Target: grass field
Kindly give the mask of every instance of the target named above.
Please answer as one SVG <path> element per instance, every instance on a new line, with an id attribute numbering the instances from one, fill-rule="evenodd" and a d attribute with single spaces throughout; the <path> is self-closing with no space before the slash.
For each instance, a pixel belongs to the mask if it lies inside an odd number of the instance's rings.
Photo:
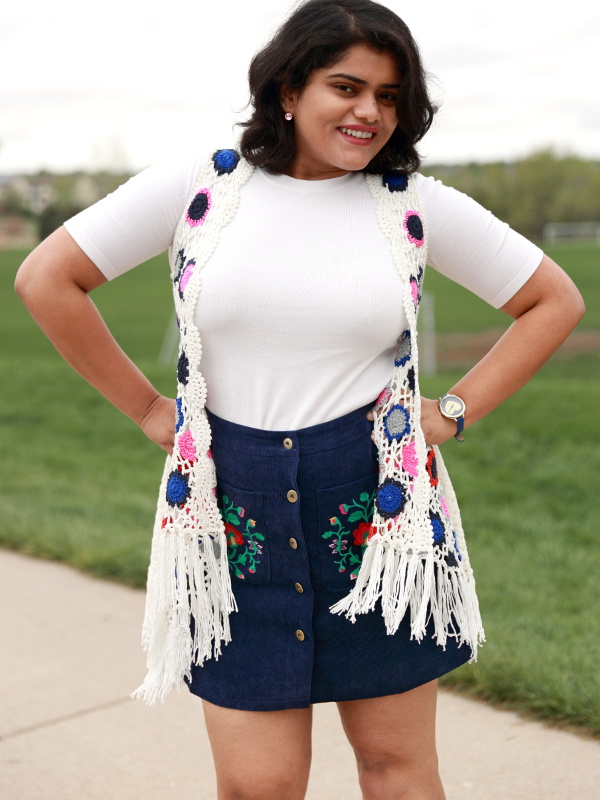
<path id="1" fill-rule="evenodd" d="M 600 403 L 599 354 L 566 361 L 551 361 L 527 387 L 468 432 L 466 444 L 447 443 L 444 452 L 461 504 L 488 639 L 477 664 L 461 668 L 446 679 L 446 684 L 600 735 L 600 607 L 598 596 L 600 514 L 596 500 L 600 461 L 598 409 Z M 23 253 L 2 253 L 0 259 L 2 390 L 0 408 L 2 458 L 0 464 L 0 544 L 37 555 L 63 560 L 103 577 L 141 586 L 145 581 L 156 492 L 163 461 L 162 452 L 61 362 L 12 292 L 13 277 Z M 173 369 L 157 366 L 156 357 L 170 314 L 170 291 L 163 257 L 94 292 L 94 297 L 123 347 L 165 394 L 174 392 Z M 499 327 L 500 314 L 430 271 L 428 290 L 436 294 L 438 332 L 476 331 Z M 599 330 L 600 248 L 570 247 L 551 252 L 582 288 L 589 310 L 584 326 Z M 460 376 L 446 372 L 424 381 L 423 393 L 436 397 Z"/>

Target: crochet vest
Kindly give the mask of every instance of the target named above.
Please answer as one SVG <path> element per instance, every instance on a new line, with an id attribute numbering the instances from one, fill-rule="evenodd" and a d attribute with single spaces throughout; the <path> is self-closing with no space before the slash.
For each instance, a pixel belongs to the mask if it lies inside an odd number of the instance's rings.
<path id="1" fill-rule="evenodd" d="M 380 598 L 388 635 L 394 635 L 406 613 L 410 613 L 411 637 L 421 640 L 431 619 L 437 643 L 443 647 L 449 635 L 470 646 L 473 659 L 484 635 L 457 502 L 438 448 L 427 445 L 420 427 L 421 400 L 418 385 L 417 318 L 426 259 L 426 228 L 414 179 L 398 172 L 365 177 L 376 203 L 378 223 L 391 245 L 393 258 L 404 287 L 403 300 L 408 326 L 399 339 L 391 379 L 374 406 L 374 436 L 379 455 L 379 483 L 375 496 L 374 514 L 357 578 L 349 594 L 329 609 L 354 621 L 357 614 L 371 612 Z M 181 337 L 177 370 L 178 389 L 174 452 L 167 460 L 160 489 L 149 571 L 142 643 L 149 654 L 146 681 L 132 695 L 153 703 L 191 675 L 191 666 L 219 656 L 222 643 L 230 642 L 229 614 L 237 610 L 229 571 L 224 523 L 216 502 L 216 473 L 210 450 L 211 432 L 205 408 L 206 384 L 200 371 L 202 346 L 193 315 L 201 288 L 203 267 L 216 249 L 220 232 L 236 213 L 241 189 L 254 170 L 235 150 L 219 150 L 204 167 L 176 229 L 170 259 L 175 305 Z"/>

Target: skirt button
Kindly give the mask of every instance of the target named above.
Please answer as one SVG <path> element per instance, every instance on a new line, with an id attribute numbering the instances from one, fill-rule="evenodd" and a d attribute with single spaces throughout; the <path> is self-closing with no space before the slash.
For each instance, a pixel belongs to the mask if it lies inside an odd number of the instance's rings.
<path id="1" fill-rule="evenodd" d="M 290 546 L 294 549 L 297 549 L 298 545 L 296 538 L 290 537 L 289 542 Z"/>
<path id="2" fill-rule="evenodd" d="M 295 588 L 298 593 L 303 593 L 304 591 L 303 585 L 297 582 L 294 585 Z"/>
<path id="3" fill-rule="evenodd" d="M 305 637 L 305 635 L 303 631 L 299 629 L 295 631 L 296 638 L 300 641 L 304 641 Z"/>
<path id="4" fill-rule="evenodd" d="M 294 503 L 298 500 L 298 495 L 296 491 L 294 490 L 289 490 L 287 493 L 287 498 L 290 503 Z"/>
<path id="5" fill-rule="evenodd" d="M 293 446 L 293 441 L 289 438 L 285 438 L 283 441 L 283 445 L 285 449 L 291 449 Z"/>

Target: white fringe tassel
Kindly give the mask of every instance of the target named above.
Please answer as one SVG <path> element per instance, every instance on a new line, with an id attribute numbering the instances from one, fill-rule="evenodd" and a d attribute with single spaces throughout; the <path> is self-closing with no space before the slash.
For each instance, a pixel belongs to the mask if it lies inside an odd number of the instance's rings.
<path id="1" fill-rule="evenodd" d="M 343 614 L 354 623 L 357 615 L 371 611 L 380 597 L 382 602 L 382 611 L 388 635 L 393 635 L 410 608 L 411 639 L 422 641 L 428 624 L 432 618 L 436 643 L 445 648 L 448 638 L 456 638 L 459 645 L 466 644 L 471 647 L 471 661 L 477 661 L 477 647 L 485 641 L 472 570 L 459 571 L 435 560 L 433 553 L 423 554 L 408 550 L 400 551 L 391 542 L 379 541 L 367 547 L 355 585 L 348 595 L 329 608 L 332 613 Z"/>
<path id="2" fill-rule="evenodd" d="M 153 545 L 152 569 L 149 574 L 147 604 L 142 638 L 144 649 L 148 652 L 147 665 L 148 670 L 144 683 L 130 695 L 151 705 L 158 700 L 163 701 L 172 688 L 180 689 L 184 677 L 191 678 L 191 663 L 200 664 L 214 656 L 216 660 L 221 652 L 221 644 L 231 641 L 229 613 L 237 609 L 230 582 L 225 541 L 214 546 L 210 538 L 206 548 L 197 537 L 182 536 L 161 532 Z M 192 618 L 194 622 L 194 635 L 192 639 Z"/>

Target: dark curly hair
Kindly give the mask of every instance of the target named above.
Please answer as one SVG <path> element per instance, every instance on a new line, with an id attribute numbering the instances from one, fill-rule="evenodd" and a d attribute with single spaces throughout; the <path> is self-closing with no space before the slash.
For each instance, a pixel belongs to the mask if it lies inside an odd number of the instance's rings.
<path id="1" fill-rule="evenodd" d="M 338 61 L 355 44 L 365 44 L 377 50 L 390 50 L 396 59 L 401 77 L 401 85 L 398 95 L 398 125 L 388 142 L 363 171 L 373 173 L 400 170 L 410 174 L 418 169 L 421 160 L 415 146 L 430 128 L 436 109 L 428 95 L 426 76 L 417 47 L 407 26 L 393 11 L 371 0 L 309 0 L 298 7 L 264 48 L 254 56 L 249 69 L 250 102 L 254 109 L 250 119 L 240 124 L 245 128 L 240 143 L 241 154 L 253 165 L 262 167 L 274 174 L 288 173 L 295 161 L 296 151 L 293 126 L 284 120 L 280 99 L 280 89 L 283 84 L 296 89 L 304 87 L 313 70 L 330 66 Z"/>

